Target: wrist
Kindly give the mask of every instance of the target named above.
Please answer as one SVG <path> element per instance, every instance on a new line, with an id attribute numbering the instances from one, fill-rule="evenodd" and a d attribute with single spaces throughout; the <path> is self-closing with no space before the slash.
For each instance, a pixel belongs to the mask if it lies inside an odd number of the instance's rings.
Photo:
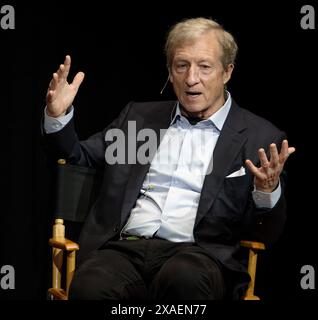
<path id="1" fill-rule="evenodd" d="M 274 187 L 262 187 L 255 185 L 255 190 L 258 191 L 266 193 L 271 193 L 276 190 L 279 184 L 278 182 Z"/>
<path id="2" fill-rule="evenodd" d="M 58 118 L 66 115 L 66 111 L 63 112 L 59 114 L 50 112 L 48 108 L 47 106 L 45 111 L 46 113 L 49 117 Z"/>

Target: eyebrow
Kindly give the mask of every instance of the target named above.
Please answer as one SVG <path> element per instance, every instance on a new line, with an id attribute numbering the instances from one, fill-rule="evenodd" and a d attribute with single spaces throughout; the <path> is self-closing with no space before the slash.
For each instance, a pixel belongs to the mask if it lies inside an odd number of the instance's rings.
<path id="1" fill-rule="evenodd" d="M 194 63 L 200 64 L 205 63 L 210 65 L 213 66 L 216 64 L 210 60 L 206 59 L 202 59 Z M 185 58 L 181 58 L 182 57 L 178 58 L 175 58 L 174 61 L 176 63 L 183 63 L 181 62 L 189 63 L 189 60 Z"/>

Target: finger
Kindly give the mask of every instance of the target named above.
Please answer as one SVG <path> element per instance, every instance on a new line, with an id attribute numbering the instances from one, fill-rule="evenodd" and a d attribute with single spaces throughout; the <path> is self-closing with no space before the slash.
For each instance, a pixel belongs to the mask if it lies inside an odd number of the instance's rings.
<path id="1" fill-rule="evenodd" d="M 288 153 L 289 155 L 295 152 L 296 151 L 295 147 L 289 147 L 288 149 Z"/>
<path id="2" fill-rule="evenodd" d="M 77 91 L 79 87 L 84 79 L 85 75 L 83 72 L 78 72 L 74 78 L 72 84 Z"/>
<path id="3" fill-rule="evenodd" d="M 296 151 L 294 147 L 289 147 L 288 144 L 288 140 L 283 140 L 280 154 L 279 156 L 279 160 L 281 164 L 285 163 L 290 154 L 291 154 Z"/>
<path id="4" fill-rule="evenodd" d="M 283 163 L 285 162 L 288 156 L 288 142 L 285 138 L 285 140 L 283 140 L 281 148 L 280 157 L 280 162 Z"/>
<path id="5" fill-rule="evenodd" d="M 260 163 L 262 167 L 265 171 L 266 172 L 267 172 L 270 164 L 268 160 L 264 149 L 262 148 L 261 147 L 258 151 L 259 159 L 260 159 Z"/>
<path id="6" fill-rule="evenodd" d="M 252 162 L 251 160 L 247 159 L 245 162 L 246 165 L 253 175 L 261 179 L 263 179 L 264 178 L 262 173 L 259 170 Z"/>
<path id="7" fill-rule="evenodd" d="M 273 144 L 270 144 L 270 167 L 274 167 L 278 166 L 280 158 L 279 157 L 278 151 L 275 143 L 271 143 Z"/>
<path id="8" fill-rule="evenodd" d="M 59 80 L 64 79 L 66 78 L 64 73 L 65 71 L 65 67 L 62 63 L 59 67 L 58 71 L 57 69 L 57 75 L 58 73 Z"/>
<path id="9" fill-rule="evenodd" d="M 58 82 L 58 77 L 57 73 L 53 73 L 52 79 L 49 86 L 49 90 L 55 90 L 57 86 Z"/>
<path id="10" fill-rule="evenodd" d="M 67 79 L 67 75 L 68 76 L 71 64 L 71 59 L 69 55 L 68 55 L 65 57 L 64 64 L 60 64 L 59 69 L 57 71 L 59 78 L 59 80 L 63 79 Z"/>
<path id="11" fill-rule="evenodd" d="M 64 62 L 64 76 L 66 79 L 68 75 L 70 70 L 71 64 L 71 59 L 70 55 L 66 55 Z"/>
<path id="12" fill-rule="evenodd" d="M 47 95 L 46 99 L 47 103 L 51 103 L 53 101 L 54 95 L 54 91 L 53 90 L 49 90 L 47 94 Z"/>

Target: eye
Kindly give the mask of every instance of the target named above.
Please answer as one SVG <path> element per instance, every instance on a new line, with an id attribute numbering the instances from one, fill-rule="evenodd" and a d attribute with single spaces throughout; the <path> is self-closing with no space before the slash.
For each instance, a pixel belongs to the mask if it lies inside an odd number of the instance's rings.
<path id="1" fill-rule="evenodd" d="M 212 70 L 212 66 L 208 64 L 200 64 L 199 67 L 202 73 L 205 74 L 209 74 Z"/>
<path id="2" fill-rule="evenodd" d="M 176 64 L 176 68 L 177 72 L 183 72 L 187 70 L 187 64 L 183 62 L 180 62 Z"/>

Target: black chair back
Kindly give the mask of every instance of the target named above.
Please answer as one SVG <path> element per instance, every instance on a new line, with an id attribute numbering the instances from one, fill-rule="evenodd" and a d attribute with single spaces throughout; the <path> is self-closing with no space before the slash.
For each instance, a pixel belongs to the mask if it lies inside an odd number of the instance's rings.
<path id="1" fill-rule="evenodd" d="M 98 196 L 102 181 L 102 173 L 92 168 L 78 166 L 67 164 L 58 164 L 57 169 L 56 200 L 56 204 L 54 216 L 68 221 L 77 222 L 84 222 L 85 219 Z"/>

